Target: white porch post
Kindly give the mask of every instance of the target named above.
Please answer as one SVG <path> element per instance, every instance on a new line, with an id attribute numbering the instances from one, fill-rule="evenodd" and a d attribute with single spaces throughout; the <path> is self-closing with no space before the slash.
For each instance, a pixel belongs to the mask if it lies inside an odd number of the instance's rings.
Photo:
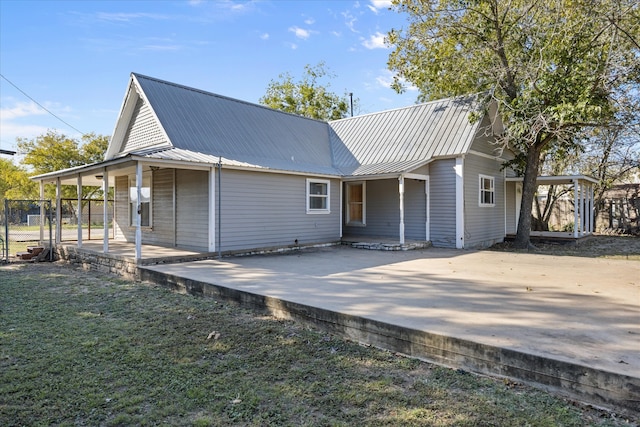
<path id="1" fill-rule="evenodd" d="M 574 238 L 578 238 L 579 220 L 579 200 L 580 198 L 578 181 L 574 179 Z"/>
<path id="2" fill-rule="evenodd" d="M 455 190 L 456 202 L 455 207 L 456 213 L 455 217 L 456 225 L 456 249 L 464 249 L 464 188 L 463 174 L 464 158 L 460 157 L 456 158 L 456 163 L 454 169 L 456 177 L 455 186 Z"/>
<path id="3" fill-rule="evenodd" d="M 208 196 L 209 200 L 208 207 L 208 252 L 215 252 L 216 248 L 215 240 L 216 238 L 215 232 L 216 224 L 216 190 L 215 192 L 216 179 L 215 178 L 216 168 L 212 166 L 209 169 L 209 187 Z"/>
<path id="4" fill-rule="evenodd" d="M 56 228 L 55 235 L 56 233 L 55 239 L 56 245 L 62 241 L 61 236 L 61 229 L 62 231 L 61 224 L 62 220 L 61 215 L 61 181 L 59 176 L 56 180 Z"/>
<path id="5" fill-rule="evenodd" d="M 82 205 L 82 176 L 78 173 L 77 180 L 77 246 L 78 248 L 82 247 Z"/>
<path id="6" fill-rule="evenodd" d="M 44 181 L 40 180 L 39 183 L 40 210 L 40 236 L 39 241 L 42 246 L 44 239 L 44 228 L 45 216 L 44 209 L 45 205 L 44 204 L 45 190 L 44 185 Z"/>
<path id="7" fill-rule="evenodd" d="M 405 244 L 405 234 L 404 211 L 404 175 L 400 175 L 399 180 L 399 203 L 400 215 L 399 232 L 400 244 L 403 245 Z"/>
<path id="8" fill-rule="evenodd" d="M 579 231 L 580 236 L 584 236 L 586 227 L 586 218 L 585 205 L 586 195 L 585 191 L 586 189 L 584 183 L 580 183 L 580 227 Z"/>
<path id="9" fill-rule="evenodd" d="M 425 235 L 425 241 L 429 241 L 430 239 L 430 179 L 428 176 L 427 178 L 424 183 L 425 183 L 426 205 L 426 221 L 425 228 L 426 226 Z"/>
<path id="10" fill-rule="evenodd" d="M 142 179 L 142 166 L 141 162 L 137 161 L 136 164 L 136 210 L 135 214 L 136 219 L 135 240 L 135 256 L 136 260 L 141 260 L 141 238 L 142 240 L 141 231 L 141 201 L 142 193 L 141 195 Z"/>
<path id="11" fill-rule="evenodd" d="M 108 253 L 109 249 L 109 225 L 108 216 L 109 212 L 108 205 L 108 193 L 109 187 L 108 170 L 105 168 L 103 172 L 103 235 L 103 253 Z"/>
<path id="12" fill-rule="evenodd" d="M 593 184 L 589 182 L 589 201 L 590 199 L 589 208 L 589 228 L 588 232 L 591 234 L 595 231 L 595 227 L 594 206 L 594 195 Z"/>

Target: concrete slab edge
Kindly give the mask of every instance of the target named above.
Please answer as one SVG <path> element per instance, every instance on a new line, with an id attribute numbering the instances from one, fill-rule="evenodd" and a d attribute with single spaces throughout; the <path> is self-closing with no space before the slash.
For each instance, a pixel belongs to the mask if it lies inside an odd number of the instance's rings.
<path id="1" fill-rule="evenodd" d="M 318 328 L 356 342 L 373 346 L 448 367 L 466 370 L 475 373 L 504 378 L 534 386 L 564 397 L 622 414 L 640 417 L 640 377 L 633 377 L 597 369 L 582 365 L 457 338 L 399 326 L 375 320 L 230 288 L 164 273 L 140 267 L 139 272 L 140 280 L 167 287 L 178 292 L 236 302 L 241 306 L 265 312 L 278 318 L 307 322 Z"/>

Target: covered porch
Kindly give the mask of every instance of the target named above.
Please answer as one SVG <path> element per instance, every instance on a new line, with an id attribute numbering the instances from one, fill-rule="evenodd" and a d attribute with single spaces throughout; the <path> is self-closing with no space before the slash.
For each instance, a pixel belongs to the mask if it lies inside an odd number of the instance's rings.
<path id="1" fill-rule="evenodd" d="M 561 224 L 554 224 L 556 229 L 543 231 L 535 230 L 530 230 L 531 241 L 550 241 L 571 243 L 580 241 L 591 236 L 595 229 L 594 206 L 594 191 L 593 187 L 598 181 L 591 177 L 583 175 L 573 175 L 569 176 L 538 176 L 537 181 L 537 186 L 566 186 L 570 197 L 562 200 L 569 206 L 571 212 L 555 222 L 565 222 Z M 520 211 L 522 196 L 522 177 L 511 177 L 506 179 L 506 185 L 513 187 L 513 200 L 506 202 L 507 210 L 513 210 L 507 216 L 505 225 L 506 233 L 506 240 L 513 239 L 516 233 Z"/>
<path id="2" fill-rule="evenodd" d="M 165 262 L 165 258 L 190 256 L 204 253 L 208 256 L 216 251 L 215 215 L 216 175 L 219 165 L 210 158 L 197 160 L 191 159 L 171 159 L 150 155 L 129 155 L 120 158 L 40 175 L 32 178 L 39 182 L 41 199 L 45 197 L 45 186 L 55 186 L 55 246 L 67 253 L 81 251 L 116 258 L 131 260 L 139 264 Z M 199 173 L 204 191 L 198 195 L 205 212 L 198 231 L 200 236 L 198 246 L 181 245 L 177 238 L 177 228 L 189 220 L 183 212 L 183 218 L 178 218 L 177 207 L 181 201 L 176 192 L 176 180 L 181 173 Z M 62 229 L 62 215 L 63 185 L 67 193 L 74 192 L 77 199 L 73 201 L 77 223 L 76 230 Z M 82 222 L 83 206 L 89 201 L 103 200 L 103 211 L 100 216 L 104 219 L 100 227 Z M 88 188 L 99 189 L 100 198 L 85 199 Z"/>

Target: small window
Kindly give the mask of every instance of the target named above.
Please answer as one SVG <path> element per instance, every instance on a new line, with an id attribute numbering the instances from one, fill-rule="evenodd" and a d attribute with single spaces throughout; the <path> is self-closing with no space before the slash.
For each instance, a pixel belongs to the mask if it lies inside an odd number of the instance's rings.
<path id="1" fill-rule="evenodd" d="M 495 206 L 495 181 L 494 177 L 479 175 L 479 206 L 490 207 Z"/>
<path id="2" fill-rule="evenodd" d="M 141 190 L 140 211 L 141 209 L 141 227 L 150 227 L 152 223 L 151 220 L 152 217 L 151 212 L 151 171 L 147 172 L 143 172 L 143 176 Z M 136 226 L 137 193 L 136 176 L 133 175 L 129 177 L 129 202 L 130 224 L 132 226 Z"/>
<path id="3" fill-rule="evenodd" d="M 307 213 L 330 213 L 330 183 L 328 180 L 308 179 L 306 181 L 307 203 Z"/>

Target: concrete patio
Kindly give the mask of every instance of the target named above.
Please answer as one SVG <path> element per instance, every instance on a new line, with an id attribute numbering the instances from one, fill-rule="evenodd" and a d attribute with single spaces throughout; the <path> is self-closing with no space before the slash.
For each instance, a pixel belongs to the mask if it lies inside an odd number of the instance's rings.
<path id="1" fill-rule="evenodd" d="M 227 258 L 139 267 L 140 278 L 187 292 L 235 300 L 243 304 L 264 309 L 273 314 L 309 322 L 351 339 L 454 367 L 510 378 L 537 385 L 582 401 L 622 411 L 633 411 L 640 407 L 640 263 L 631 261 L 480 251 L 464 251 L 433 249 L 391 252 L 368 251 L 339 246 L 278 255 Z"/>

